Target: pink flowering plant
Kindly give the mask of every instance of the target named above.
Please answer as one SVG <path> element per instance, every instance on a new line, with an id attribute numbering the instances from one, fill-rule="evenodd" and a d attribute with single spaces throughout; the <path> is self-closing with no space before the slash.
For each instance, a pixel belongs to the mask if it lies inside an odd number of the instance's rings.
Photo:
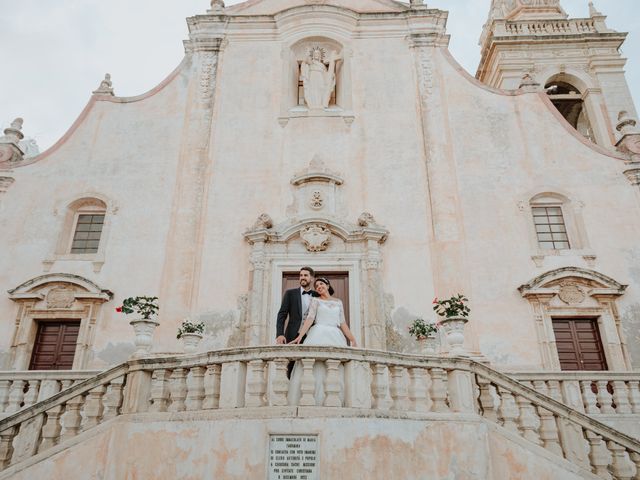
<path id="1" fill-rule="evenodd" d="M 413 322 L 409 328 L 409 334 L 413 336 L 418 340 L 423 340 L 429 337 L 433 337 L 437 332 L 437 328 L 435 324 L 425 322 L 425 320 L 421 318 L 416 318 Z"/>
<path id="2" fill-rule="evenodd" d="M 469 307 L 464 303 L 469 301 L 464 295 L 460 294 L 451 297 L 451 298 L 444 300 L 440 300 L 436 297 L 433 301 L 433 309 L 437 314 L 446 318 L 455 317 L 468 317 L 470 311 Z"/>
<path id="3" fill-rule="evenodd" d="M 153 315 L 157 315 L 159 308 L 158 303 L 158 297 L 140 296 L 135 297 L 129 297 L 124 300 L 122 306 L 115 308 L 116 312 L 128 314 L 136 313 L 146 320 L 150 320 Z"/>

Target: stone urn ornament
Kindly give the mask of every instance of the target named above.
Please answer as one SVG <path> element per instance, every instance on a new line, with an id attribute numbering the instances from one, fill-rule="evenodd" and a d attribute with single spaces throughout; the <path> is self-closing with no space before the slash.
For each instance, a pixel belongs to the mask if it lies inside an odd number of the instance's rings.
<path id="1" fill-rule="evenodd" d="M 191 354 L 196 352 L 203 337 L 205 324 L 202 322 L 193 322 L 187 318 L 182 323 L 178 330 L 176 338 L 182 341 L 183 347 L 184 354 Z"/>
<path id="2" fill-rule="evenodd" d="M 438 333 L 436 324 L 426 322 L 421 318 L 416 318 L 409 328 L 409 334 L 414 337 L 415 337 L 419 347 L 418 349 L 420 354 L 425 355 L 434 355 L 436 352 L 438 341 L 437 333 Z"/>
<path id="3" fill-rule="evenodd" d="M 465 336 L 464 331 L 465 326 L 468 322 L 468 316 L 471 310 L 464 303 L 469 301 L 463 294 L 457 294 L 446 300 L 440 300 L 436 297 L 433 302 L 433 310 L 442 317 L 438 322 L 438 324 L 444 332 L 449 346 L 449 355 L 454 356 L 466 356 L 468 353 L 464 347 Z"/>
<path id="4" fill-rule="evenodd" d="M 126 315 L 135 313 L 141 316 L 141 318 L 137 318 L 129 322 L 134 331 L 134 339 L 135 351 L 131 357 L 138 358 L 148 355 L 151 350 L 153 342 L 153 334 L 159 323 L 151 317 L 157 316 L 159 308 L 157 303 L 159 297 L 140 296 L 126 298 L 121 306 L 116 308 L 116 312 L 126 314 Z"/>

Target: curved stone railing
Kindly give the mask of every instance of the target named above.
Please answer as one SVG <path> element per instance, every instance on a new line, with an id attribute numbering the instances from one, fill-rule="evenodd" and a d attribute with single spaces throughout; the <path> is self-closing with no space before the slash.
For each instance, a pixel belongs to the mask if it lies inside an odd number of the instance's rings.
<path id="1" fill-rule="evenodd" d="M 100 371 L 5 371 L 0 373 L 0 417 L 6 416 L 50 397 L 61 391 L 98 374 Z"/>
<path id="2" fill-rule="evenodd" d="M 622 414 L 640 414 L 640 373 L 620 373 L 603 371 L 605 372 L 551 372 L 517 373 L 509 375 L 533 389 L 573 408 L 582 413 L 591 414 L 605 414 L 609 415 Z"/>
<path id="3" fill-rule="evenodd" d="M 147 412 L 166 413 L 214 410 L 233 411 L 244 417 L 275 407 L 296 407 L 298 416 L 314 416 L 323 408 L 323 415 L 340 414 L 347 410 L 368 411 L 372 415 L 406 417 L 407 413 L 422 414 L 453 413 L 476 414 L 573 463 L 604 478 L 630 479 L 640 471 L 640 442 L 514 380 L 483 365 L 464 358 L 425 357 L 343 348 L 269 346 L 226 350 L 197 355 L 138 359 L 104 372 L 0 421 L 0 464 L 5 468 L 51 448 L 117 416 Z M 290 388 L 294 384 L 287 379 L 287 366 L 290 360 L 298 360 L 303 372 L 296 401 L 291 405 Z"/>
<path id="4" fill-rule="evenodd" d="M 594 19 L 578 19 L 556 20 L 550 19 L 548 20 L 532 20 L 510 21 L 506 22 L 504 26 L 504 34 L 509 35 L 560 35 L 589 33 L 597 33 L 598 31 Z"/>

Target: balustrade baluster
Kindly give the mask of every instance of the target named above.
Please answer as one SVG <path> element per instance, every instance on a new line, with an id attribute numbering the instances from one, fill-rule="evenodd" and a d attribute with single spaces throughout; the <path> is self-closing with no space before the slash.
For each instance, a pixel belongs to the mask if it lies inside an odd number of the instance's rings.
<path id="1" fill-rule="evenodd" d="M 491 391 L 492 387 L 490 380 L 477 374 L 476 378 L 480 393 L 478 400 L 482 411 L 482 416 L 493 422 L 498 422 L 498 418 L 496 410 L 497 405 Z"/>
<path id="2" fill-rule="evenodd" d="M 516 399 L 516 400 L 519 411 L 518 424 L 524 438 L 537 445 L 543 445 L 538 432 L 540 426 L 540 420 L 531 402 L 519 394 Z"/>
<path id="3" fill-rule="evenodd" d="M 100 423 L 103 411 L 102 399 L 106 391 L 106 387 L 104 385 L 100 385 L 90 390 L 86 398 L 84 412 L 85 416 L 82 430 L 84 431 L 88 429 L 96 426 Z"/>
<path id="4" fill-rule="evenodd" d="M 8 402 L 11 383 L 11 381 L 7 380 L 2 380 L 0 383 L 0 413 L 4 413 L 6 410 Z"/>
<path id="5" fill-rule="evenodd" d="M 431 402 L 428 396 L 427 374 L 424 368 L 410 368 L 409 373 L 410 382 L 409 389 L 409 397 L 411 405 L 411 410 L 417 412 L 430 412 Z"/>
<path id="6" fill-rule="evenodd" d="M 212 365 L 208 365 L 205 374 L 204 383 L 205 397 L 203 403 L 203 409 L 215 409 L 219 408 L 220 392 L 221 364 L 214 364 Z"/>
<path id="7" fill-rule="evenodd" d="M 60 420 L 63 409 L 63 405 L 56 405 L 45 412 L 46 420 L 42 430 L 42 440 L 38 450 L 40 452 L 52 447 L 58 443 L 60 437 L 60 433 L 62 428 Z"/>
<path id="8" fill-rule="evenodd" d="M 607 414 L 612 413 L 616 413 L 612 405 L 613 399 L 612 395 L 608 392 L 608 381 L 604 380 L 596 381 L 597 389 L 597 399 L 600 406 L 600 412 Z"/>
<path id="9" fill-rule="evenodd" d="M 187 411 L 196 411 L 202 409 L 203 401 L 205 396 L 204 387 L 204 381 L 205 367 L 199 366 L 195 366 L 191 368 L 186 380 L 187 390 L 187 395 L 185 404 Z"/>
<path id="10" fill-rule="evenodd" d="M 635 464 L 636 469 L 636 473 L 634 477 L 632 478 L 635 480 L 640 480 L 640 453 L 632 452 L 631 451 L 630 456 L 631 461 Z"/>
<path id="11" fill-rule="evenodd" d="M 171 371 L 163 369 L 153 370 L 151 383 L 150 396 L 150 403 L 149 412 L 166 412 L 169 400 L 169 380 Z"/>
<path id="12" fill-rule="evenodd" d="M 327 372 L 324 385 L 325 397 L 324 402 L 324 406 L 329 407 L 341 407 L 342 403 L 340 396 L 341 386 L 339 372 L 339 368 L 341 364 L 341 360 L 328 359 L 326 362 L 326 366 Z"/>
<path id="13" fill-rule="evenodd" d="M 548 383 L 548 396 L 561 403 L 565 403 L 563 400 L 560 388 L 560 382 L 556 380 L 549 380 Z"/>
<path id="14" fill-rule="evenodd" d="M 539 406 L 538 407 L 538 414 L 540 418 L 540 436 L 544 448 L 553 453 L 563 457 L 563 452 L 560 441 L 556 419 L 553 413 Z"/>
<path id="15" fill-rule="evenodd" d="M 608 468 L 612 461 L 612 456 L 605 443 L 600 436 L 590 430 L 586 430 L 585 434 L 590 446 L 590 451 L 589 456 L 594 474 L 605 480 L 613 480 L 613 477 L 609 473 Z"/>
<path id="16" fill-rule="evenodd" d="M 246 394 L 245 405 L 248 407 L 259 407 L 264 406 L 264 397 L 266 389 L 265 378 L 265 365 L 263 360 L 254 360 L 249 362 L 248 367 L 248 376 Z"/>
<path id="17" fill-rule="evenodd" d="M 74 384 L 73 380 L 66 379 L 62 379 L 64 380 L 61 380 L 61 390 L 64 390 L 72 386 L 73 382 Z"/>
<path id="18" fill-rule="evenodd" d="M 301 382 L 301 394 L 299 402 L 299 406 L 312 406 L 316 405 L 315 396 L 315 378 L 313 372 L 313 368 L 315 363 L 315 359 L 302 359 L 301 362 L 303 370 Z"/>
<path id="19" fill-rule="evenodd" d="M 392 409 L 395 410 L 406 411 L 408 408 L 409 399 L 408 398 L 408 388 L 406 384 L 405 375 L 406 368 L 398 366 L 391 366 L 391 371 L 390 394 L 393 402 L 392 405 Z"/>
<path id="20" fill-rule="evenodd" d="M 503 427 L 516 433 L 519 433 L 517 421 L 519 414 L 513 394 L 502 387 L 498 387 L 498 391 L 501 400 L 498 412 L 498 417 Z"/>
<path id="21" fill-rule="evenodd" d="M 170 397 L 170 402 L 168 409 L 169 412 L 180 412 L 185 410 L 185 401 L 187 393 L 186 377 L 187 371 L 183 368 L 175 368 L 172 373 L 169 381 Z"/>
<path id="22" fill-rule="evenodd" d="M 371 387 L 373 400 L 372 405 L 372 409 L 384 409 L 385 407 L 388 388 L 388 378 L 385 374 L 386 366 L 382 364 L 373 364 L 373 375 Z"/>
<path id="23" fill-rule="evenodd" d="M 37 402 L 40 386 L 41 380 L 32 380 L 28 382 L 28 389 L 24 397 L 24 403 L 23 408 L 29 407 Z"/>
<path id="24" fill-rule="evenodd" d="M 11 463 L 11 459 L 13 455 L 13 440 L 17 432 L 17 427 L 13 426 L 0 432 L 0 466 L 4 469 Z"/>
<path id="25" fill-rule="evenodd" d="M 632 480 L 635 472 L 634 466 L 628 456 L 624 447 L 612 441 L 608 441 L 607 444 L 609 450 L 612 456 L 611 469 L 612 473 L 616 480 Z"/>
<path id="26" fill-rule="evenodd" d="M 82 394 L 67 401 L 65 413 L 61 416 L 62 432 L 61 440 L 64 441 L 74 437 L 79 433 L 82 419 L 80 411 L 84 403 L 84 399 Z"/>
<path id="27" fill-rule="evenodd" d="M 27 381 L 21 380 L 14 380 L 10 388 L 9 394 L 8 405 L 5 411 L 7 413 L 14 413 L 21 409 L 24 399 L 24 387 Z"/>
<path id="28" fill-rule="evenodd" d="M 614 391 L 613 392 L 613 402 L 616 406 L 615 411 L 620 414 L 625 414 L 632 413 L 632 409 L 628 399 L 629 395 L 628 387 L 624 381 L 613 381 L 612 383 Z"/>
<path id="29" fill-rule="evenodd" d="M 287 406 L 288 402 L 287 397 L 289 385 L 289 380 L 287 377 L 287 369 L 289 361 L 288 359 L 280 358 L 274 360 L 272 363 L 272 368 L 271 372 L 273 376 L 273 380 L 271 382 L 271 387 L 269 390 L 269 395 L 268 402 L 269 406 Z"/>
<path id="30" fill-rule="evenodd" d="M 444 369 L 436 368 L 430 369 L 430 374 L 432 382 L 431 389 L 431 397 L 433 404 L 433 412 L 447 412 L 449 409 L 447 403 L 447 373 Z"/>
<path id="31" fill-rule="evenodd" d="M 629 381 L 628 384 L 630 394 L 629 395 L 629 401 L 632 409 L 632 413 L 640 413 L 640 381 Z"/>
<path id="32" fill-rule="evenodd" d="M 591 379 L 586 381 L 580 381 L 583 403 L 584 403 L 585 413 L 590 414 L 594 414 L 601 413 L 597 405 L 597 398 L 592 389 L 592 383 Z"/>
<path id="33" fill-rule="evenodd" d="M 103 399 L 104 412 L 102 422 L 106 421 L 119 415 L 123 400 L 124 376 L 111 380 L 107 388 L 107 391 Z"/>

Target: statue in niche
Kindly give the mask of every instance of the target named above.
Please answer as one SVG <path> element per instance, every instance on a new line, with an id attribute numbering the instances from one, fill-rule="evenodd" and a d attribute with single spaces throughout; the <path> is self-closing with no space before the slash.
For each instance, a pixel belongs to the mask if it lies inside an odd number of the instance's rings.
<path id="1" fill-rule="evenodd" d="M 335 72 L 336 68 L 336 62 L 341 58 L 333 51 L 330 52 L 328 66 L 325 62 L 326 52 L 324 48 L 316 46 L 311 48 L 307 57 L 301 64 L 301 79 L 303 83 L 305 101 L 309 109 L 317 109 L 328 108 L 330 100 L 336 84 Z"/>

